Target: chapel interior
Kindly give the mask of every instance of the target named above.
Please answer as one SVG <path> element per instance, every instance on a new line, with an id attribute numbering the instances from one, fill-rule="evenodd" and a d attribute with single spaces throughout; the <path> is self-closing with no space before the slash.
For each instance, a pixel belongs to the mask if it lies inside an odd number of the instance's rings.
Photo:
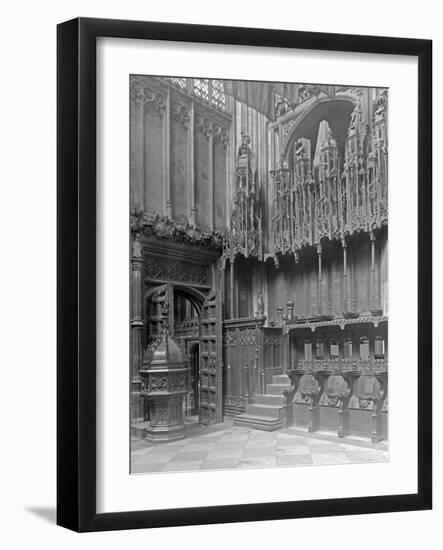
<path id="1" fill-rule="evenodd" d="M 130 346 L 131 427 L 150 441 L 171 441 L 185 436 L 185 423 L 212 425 L 232 417 L 234 425 L 272 431 L 294 426 L 310 432 L 327 431 L 340 437 L 359 436 L 378 442 L 388 438 L 388 169 L 388 90 L 379 88 L 237 81 L 131 75 L 130 80 Z"/>

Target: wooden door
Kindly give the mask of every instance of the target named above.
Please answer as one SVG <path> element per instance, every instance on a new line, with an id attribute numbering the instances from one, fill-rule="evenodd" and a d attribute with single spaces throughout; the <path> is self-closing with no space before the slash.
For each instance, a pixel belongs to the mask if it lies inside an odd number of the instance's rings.
<path id="1" fill-rule="evenodd" d="M 223 370 L 222 351 L 222 310 L 221 297 L 219 292 L 213 292 L 208 297 L 203 304 L 200 317 L 200 402 L 199 419 L 200 423 L 207 425 L 215 423 L 222 422 L 223 418 L 222 409 L 222 374 Z"/>

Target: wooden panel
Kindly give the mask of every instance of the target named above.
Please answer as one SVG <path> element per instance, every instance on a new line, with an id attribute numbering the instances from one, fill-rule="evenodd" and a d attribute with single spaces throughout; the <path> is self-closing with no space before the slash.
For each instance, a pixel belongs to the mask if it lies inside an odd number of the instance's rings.
<path id="1" fill-rule="evenodd" d="M 361 243 L 361 245 L 353 249 L 353 267 L 354 273 L 353 282 L 354 284 L 353 289 L 355 305 L 358 312 L 367 312 L 370 308 L 369 298 L 370 294 L 370 253 L 369 242 Z"/>
<path id="2" fill-rule="evenodd" d="M 342 301 L 342 284 L 343 278 L 341 253 L 336 260 L 332 262 L 331 271 L 332 280 L 331 283 L 331 310 L 332 314 L 337 315 L 341 315 L 343 310 Z"/>
<path id="3" fill-rule="evenodd" d="M 235 320 L 235 322 L 227 321 L 224 324 L 223 347 L 223 356 L 228 374 L 225 396 L 228 400 L 229 405 L 234 401 L 233 397 L 240 397 L 251 396 L 256 390 L 260 383 L 260 374 L 259 370 L 261 363 L 261 355 L 259 335 L 260 331 L 256 326 L 254 321 L 248 318 Z M 238 403 L 245 403 L 241 399 Z"/>
<path id="4" fill-rule="evenodd" d="M 330 430 L 337 430 L 339 425 L 339 416 L 338 409 L 334 407 L 326 406 L 319 406 L 319 427 Z"/>

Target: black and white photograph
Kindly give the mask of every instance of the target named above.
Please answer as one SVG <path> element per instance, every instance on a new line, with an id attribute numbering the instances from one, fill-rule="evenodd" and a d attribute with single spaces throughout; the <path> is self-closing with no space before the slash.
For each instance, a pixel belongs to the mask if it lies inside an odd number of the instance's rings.
<path id="1" fill-rule="evenodd" d="M 388 321 L 389 317 L 388 222 L 389 89 L 345 84 L 253 81 L 130 74 L 128 88 L 130 129 L 129 310 L 130 352 L 128 367 L 130 395 L 130 474 L 370 463 L 389 461 Z"/>
<path id="2" fill-rule="evenodd" d="M 28 1 L 6 4 L 2 38 L 4 84 L 2 88 L 2 239 L 0 364 L 2 368 L 1 546 L 7 550 L 32 549 L 42 541 L 46 550 L 146 548 L 170 550 L 270 550 L 281 544 L 316 550 L 417 548 L 441 539 L 443 485 L 437 482 L 443 447 L 442 367 L 443 281 L 443 164 L 435 151 L 443 151 L 443 101 L 443 49 L 441 17 L 436 2 L 367 4 L 347 0 L 250 4 L 236 0 L 179 2 Z"/>

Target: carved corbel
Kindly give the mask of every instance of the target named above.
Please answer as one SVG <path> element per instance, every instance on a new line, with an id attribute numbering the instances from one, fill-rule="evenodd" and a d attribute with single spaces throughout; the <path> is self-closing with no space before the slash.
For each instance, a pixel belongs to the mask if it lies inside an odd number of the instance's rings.
<path id="1" fill-rule="evenodd" d="M 213 125 L 213 135 L 214 143 L 219 143 L 224 147 L 222 148 L 227 149 L 229 145 L 229 130 L 219 125 Z"/>
<path id="2" fill-rule="evenodd" d="M 205 117 L 201 116 L 197 116 L 196 119 L 196 130 L 203 134 L 208 141 L 212 138 L 213 134 L 213 125 L 211 121 Z"/>
<path id="3" fill-rule="evenodd" d="M 181 125 L 185 131 L 189 130 L 191 119 L 189 107 L 183 103 L 174 101 L 171 105 L 171 114 L 172 120 L 176 123 Z"/>
<path id="4" fill-rule="evenodd" d="M 162 94 L 147 86 L 144 86 L 139 80 L 133 80 L 131 83 L 131 88 L 130 93 L 132 102 L 138 109 L 144 105 L 145 105 L 156 113 L 160 118 L 164 118 L 166 110 L 166 97 Z"/>

